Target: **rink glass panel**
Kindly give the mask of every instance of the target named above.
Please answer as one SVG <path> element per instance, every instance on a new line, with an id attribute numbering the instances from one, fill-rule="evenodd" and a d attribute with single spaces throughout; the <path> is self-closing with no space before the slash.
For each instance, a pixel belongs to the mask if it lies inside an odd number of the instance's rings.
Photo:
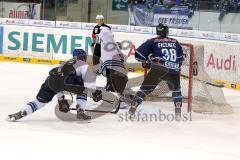
<path id="1" fill-rule="evenodd" d="M 131 18 L 129 11 L 129 5 L 127 10 L 123 7 L 124 8 L 116 9 L 115 2 L 117 1 L 113 0 L 54 0 L 49 1 L 45 0 L 36 0 L 35 3 L 41 3 L 41 16 L 40 16 L 42 20 L 63 21 L 86 22 L 91 22 L 95 23 L 95 18 L 97 14 L 103 14 L 105 18 L 105 22 L 109 24 L 119 24 L 128 25 Z M 219 32 L 240 33 L 239 27 L 240 23 L 239 19 L 240 5 L 235 2 L 231 2 L 230 4 L 225 4 L 220 1 L 219 2 L 199 1 L 195 1 L 191 7 L 193 9 L 192 22 L 192 29 L 197 30 Z M 6 6 L 3 5 L 4 2 L 20 2 L 16 0 L 0 1 L 0 12 L 4 12 Z M 165 7 L 171 7 L 173 1 L 166 2 L 162 5 Z M 147 12 L 151 13 L 151 3 L 149 3 Z M 172 7 L 180 7 L 185 6 L 182 4 L 177 4 Z M 156 6 L 160 5 L 160 1 L 154 1 L 159 2 L 154 5 Z M 26 3 L 29 1 L 25 0 L 20 3 Z M 9 17 L 4 17 L 4 14 L 0 14 L 1 17 L 7 18 Z M 128 3 L 134 2 L 129 0 Z M 122 0 L 121 3 L 126 2 Z M 142 1 L 138 1 L 139 4 Z M 150 0 L 146 2 L 150 2 Z"/>

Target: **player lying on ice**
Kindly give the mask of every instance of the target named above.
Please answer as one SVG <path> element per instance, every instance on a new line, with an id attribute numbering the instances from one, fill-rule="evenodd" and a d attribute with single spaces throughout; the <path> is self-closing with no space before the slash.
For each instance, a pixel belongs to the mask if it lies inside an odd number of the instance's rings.
<path id="1" fill-rule="evenodd" d="M 14 121 L 18 120 L 35 112 L 43 107 L 52 100 L 55 95 L 57 96 L 59 105 L 59 111 L 67 113 L 69 110 L 69 105 L 67 101 L 64 96 L 63 91 L 67 91 L 77 94 L 76 100 L 77 106 L 76 105 L 77 113 L 77 119 L 87 120 L 92 118 L 90 116 L 86 115 L 85 110 L 87 99 L 87 95 L 86 91 L 82 91 L 83 86 L 92 89 L 96 89 L 96 78 L 95 73 L 91 70 L 89 66 L 86 62 L 87 54 L 83 49 L 75 49 L 73 53 L 73 58 L 62 64 L 58 67 L 51 70 L 49 73 L 50 74 L 42 85 L 37 95 L 36 99 L 28 103 L 23 109 L 16 113 L 8 115 L 8 121 Z M 102 95 L 99 90 L 95 90 L 97 91 L 93 93 L 94 100 L 99 101 L 99 100 L 95 99 Z"/>
<path id="2" fill-rule="evenodd" d="M 184 59 L 184 56 L 182 48 L 178 41 L 175 39 L 168 37 L 169 29 L 167 25 L 163 24 L 159 24 L 156 28 L 157 37 L 152 39 L 148 40 L 139 47 L 136 52 L 135 55 L 136 60 L 142 62 L 144 68 L 150 69 L 138 92 L 136 94 L 129 112 L 130 115 L 134 115 L 137 108 L 142 102 L 144 98 L 152 92 L 161 81 L 166 81 L 169 87 L 172 91 L 172 95 L 173 101 L 175 105 L 175 111 L 176 117 L 181 117 L 182 98 L 180 82 L 180 78 L 181 66 Z"/>

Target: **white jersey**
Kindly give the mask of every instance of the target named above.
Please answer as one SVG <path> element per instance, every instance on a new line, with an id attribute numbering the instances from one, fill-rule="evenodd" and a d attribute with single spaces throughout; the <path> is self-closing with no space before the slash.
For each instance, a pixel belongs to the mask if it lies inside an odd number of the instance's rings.
<path id="1" fill-rule="evenodd" d="M 58 70 L 61 71 L 64 66 L 64 65 L 69 64 L 67 65 L 72 65 L 75 71 L 76 75 L 79 80 L 80 78 L 83 83 L 83 86 L 88 88 L 95 89 L 96 89 L 96 76 L 92 70 L 91 69 L 87 62 L 79 60 L 71 59 L 66 62 L 60 65 Z"/>
<path id="2" fill-rule="evenodd" d="M 66 63 L 73 66 L 74 69 L 76 74 L 76 79 L 77 79 L 83 83 L 84 84 L 80 84 L 80 82 L 79 82 L 75 85 L 82 85 L 87 88 L 96 89 L 96 76 L 94 72 L 92 71 L 90 67 L 87 63 L 87 62 L 79 60 L 71 59 L 59 66 L 59 72 Z M 81 94 L 76 96 L 76 102 L 79 106 L 80 108 L 84 110 L 86 108 L 87 98 L 87 90 L 86 90 Z M 57 95 L 58 99 L 62 99 L 61 98 L 64 94 L 64 92 L 59 92 Z"/>
<path id="3" fill-rule="evenodd" d="M 82 79 L 84 84 L 84 88 L 85 87 L 93 89 L 96 89 L 96 76 L 87 63 L 87 62 L 82 61 L 78 60 L 73 66 L 75 68 L 77 76 L 80 76 Z"/>
<path id="4" fill-rule="evenodd" d="M 102 63 L 101 68 L 101 69 L 104 75 L 104 73 L 106 68 L 115 70 L 125 74 L 124 59 L 124 57 L 118 45 L 114 39 L 114 36 L 112 31 L 107 27 L 102 26 L 100 29 L 101 30 L 99 36 L 101 47 L 101 57 L 100 59 Z"/>

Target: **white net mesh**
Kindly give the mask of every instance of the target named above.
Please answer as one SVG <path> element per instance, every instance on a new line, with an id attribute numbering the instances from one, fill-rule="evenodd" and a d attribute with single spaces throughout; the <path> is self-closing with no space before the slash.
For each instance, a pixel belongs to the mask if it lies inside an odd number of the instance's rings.
<path id="1" fill-rule="evenodd" d="M 189 76 L 190 58 L 193 54 L 193 66 L 194 74 L 191 88 L 192 92 L 192 100 L 191 107 L 194 112 L 203 113 L 232 113 L 232 106 L 228 105 L 225 99 L 222 89 L 217 87 L 211 86 L 200 81 L 194 80 L 194 78 L 210 82 L 214 82 L 204 70 L 204 46 L 193 46 L 189 44 L 182 44 L 182 46 L 186 55 L 185 61 L 182 66 L 182 71 L 180 72 L 184 75 Z M 152 101 L 171 101 L 171 92 L 166 82 L 162 81 L 158 86 L 146 99 Z M 189 96 L 189 78 L 181 78 L 181 89 L 183 97 L 184 97 L 183 102 L 188 103 Z"/>

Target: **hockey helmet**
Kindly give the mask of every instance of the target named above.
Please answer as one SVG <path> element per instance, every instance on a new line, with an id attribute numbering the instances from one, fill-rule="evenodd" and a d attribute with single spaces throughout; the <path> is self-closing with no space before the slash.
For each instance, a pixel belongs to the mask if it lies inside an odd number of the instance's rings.
<path id="1" fill-rule="evenodd" d="M 157 26 L 156 27 L 156 31 L 157 35 L 161 36 L 162 37 L 167 37 L 169 33 L 169 27 L 165 24 L 161 23 Z"/>
<path id="2" fill-rule="evenodd" d="M 96 16 L 96 20 L 102 20 L 100 19 L 104 20 L 104 16 L 101 14 L 102 15 L 98 15 Z"/>
<path id="3" fill-rule="evenodd" d="M 74 49 L 73 53 L 73 57 L 76 59 L 86 61 L 87 57 L 87 52 L 86 52 L 82 49 Z"/>

